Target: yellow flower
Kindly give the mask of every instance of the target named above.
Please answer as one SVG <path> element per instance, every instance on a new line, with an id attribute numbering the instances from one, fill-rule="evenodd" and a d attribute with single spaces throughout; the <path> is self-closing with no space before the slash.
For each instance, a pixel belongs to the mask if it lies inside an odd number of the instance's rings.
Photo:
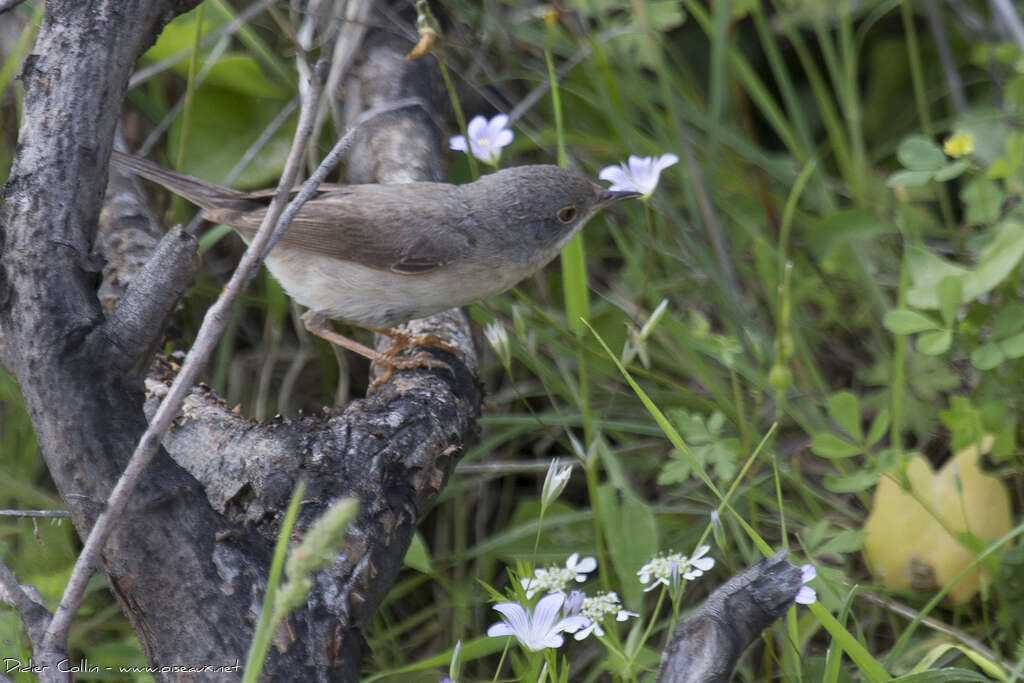
<path id="1" fill-rule="evenodd" d="M 958 158 L 966 156 L 970 154 L 974 151 L 974 133 L 958 131 L 944 141 L 943 150 L 949 157 Z"/>

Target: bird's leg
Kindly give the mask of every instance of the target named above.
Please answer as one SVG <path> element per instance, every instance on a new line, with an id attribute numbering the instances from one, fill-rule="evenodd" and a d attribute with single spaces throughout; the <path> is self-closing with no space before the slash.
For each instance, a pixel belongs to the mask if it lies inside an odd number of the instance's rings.
<path id="1" fill-rule="evenodd" d="M 336 345 L 354 352 L 384 366 L 386 371 L 371 384 L 370 389 L 374 390 L 389 379 L 395 369 L 402 370 L 423 367 L 444 369 L 449 367 L 444 362 L 436 360 L 428 353 L 422 352 L 410 357 L 396 357 L 396 353 L 404 348 L 423 345 L 409 343 L 397 348 L 394 343 L 387 351 L 379 351 L 338 333 L 331 329 L 327 318 L 323 314 L 309 310 L 302 317 L 305 326 L 308 331 Z M 406 335 L 412 341 L 413 335 Z M 421 335 L 425 337 L 434 335 Z M 377 332 L 382 332 L 378 330 L 371 330 Z"/>

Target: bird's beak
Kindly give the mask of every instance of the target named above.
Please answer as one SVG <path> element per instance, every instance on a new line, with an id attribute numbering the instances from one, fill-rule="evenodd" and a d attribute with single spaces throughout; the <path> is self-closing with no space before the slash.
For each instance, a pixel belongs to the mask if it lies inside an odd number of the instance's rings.
<path id="1" fill-rule="evenodd" d="M 600 193 L 596 204 L 596 208 L 603 208 L 607 206 L 618 202 L 622 200 L 636 198 L 643 196 L 640 192 L 629 190 L 613 191 L 605 190 Z"/>

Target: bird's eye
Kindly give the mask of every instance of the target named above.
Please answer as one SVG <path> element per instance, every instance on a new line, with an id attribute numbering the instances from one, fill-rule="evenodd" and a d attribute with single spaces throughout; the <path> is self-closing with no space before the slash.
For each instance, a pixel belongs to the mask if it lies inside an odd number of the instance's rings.
<path id="1" fill-rule="evenodd" d="M 569 223 L 577 216 L 577 207 L 569 205 L 559 210 L 557 216 L 560 221 L 564 223 Z"/>

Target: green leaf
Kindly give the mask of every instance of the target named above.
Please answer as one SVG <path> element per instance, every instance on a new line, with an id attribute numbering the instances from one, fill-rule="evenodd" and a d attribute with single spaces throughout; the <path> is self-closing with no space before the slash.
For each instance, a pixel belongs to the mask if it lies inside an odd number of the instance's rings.
<path id="1" fill-rule="evenodd" d="M 952 433 L 952 450 L 955 452 L 980 441 L 984 432 L 984 427 L 980 411 L 975 408 L 968 398 L 961 396 L 951 396 L 950 401 L 950 409 L 939 413 L 940 419 Z"/>
<path id="2" fill-rule="evenodd" d="M 928 138 L 920 135 L 915 135 L 905 138 L 899 145 L 897 152 L 897 158 L 904 167 L 912 171 L 935 171 L 947 165 L 947 158 L 940 147 L 934 142 Z"/>
<path id="3" fill-rule="evenodd" d="M 1012 301 L 1002 307 L 998 312 L 993 323 L 991 334 L 992 338 L 997 339 L 1005 339 L 1013 335 L 1024 328 L 1024 306 L 1018 302 Z"/>
<path id="4" fill-rule="evenodd" d="M 953 276 L 947 276 L 940 279 L 937 289 L 937 294 L 940 313 L 944 322 L 946 327 L 952 327 L 956 317 L 956 313 L 961 301 L 961 296 L 962 290 L 960 278 Z"/>
<path id="5" fill-rule="evenodd" d="M 1024 333 L 1020 333 L 1002 341 L 1000 347 L 1007 358 L 1015 359 L 1024 356 Z"/>
<path id="6" fill-rule="evenodd" d="M 989 370 L 994 368 L 1001 364 L 1004 359 L 1004 355 L 997 343 L 993 342 L 988 342 L 976 348 L 971 352 L 970 357 L 971 362 L 974 367 L 980 370 Z"/>
<path id="7" fill-rule="evenodd" d="M 944 182 L 960 176 L 969 166 L 969 161 L 966 159 L 961 159 L 947 165 L 935 172 L 934 179 L 939 182 Z"/>
<path id="8" fill-rule="evenodd" d="M 895 334 L 911 334 L 931 330 L 940 329 L 940 325 L 930 317 L 913 310 L 902 308 L 888 311 L 883 318 L 883 323 L 886 328 Z"/>
<path id="9" fill-rule="evenodd" d="M 243 95 L 257 98 L 280 99 L 288 96 L 287 91 L 270 81 L 253 58 L 243 54 L 229 54 L 221 57 L 210 69 L 206 78 L 203 82 L 204 86 L 215 86 L 238 92 Z"/>
<path id="10" fill-rule="evenodd" d="M 815 550 L 816 555 L 829 553 L 844 554 L 857 551 L 861 549 L 866 532 L 862 530 L 852 529 L 840 531 L 820 547 Z"/>
<path id="11" fill-rule="evenodd" d="M 909 245 L 905 250 L 907 264 L 910 274 L 912 285 L 907 294 L 907 304 L 915 308 L 922 309 L 938 309 L 937 286 L 940 280 L 949 275 L 958 276 L 964 275 L 970 272 L 965 268 L 940 257 L 926 248 L 915 245 Z M 969 297 L 964 297 L 964 301 L 970 301 Z"/>
<path id="12" fill-rule="evenodd" d="M 857 445 L 849 442 L 829 432 L 822 432 L 812 436 L 811 449 L 814 453 L 826 458 L 835 459 L 844 458 L 859 454 L 863 450 Z"/>
<path id="13" fill-rule="evenodd" d="M 963 292 L 962 300 L 966 302 L 992 290 L 1006 279 L 1019 264 L 1024 255 L 1024 225 L 1014 220 L 1009 220 L 1002 223 L 994 240 L 983 250 L 977 267 L 965 275 L 962 282 Z"/>
<path id="14" fill-rule="evenodd" d="M 998 219 L 1005 196 L 1001 187 L 996 181 L 980 176 L 968 182 L 961 191 L 960 196 L 965 205 L 965 221 L 972 225 L 992 223 Z"/>
<path id="15" fill-rule="evenodd" d="M 887 433 L 891 420 L 889 409 L 887 407 L 881 409 L 875 417 L 871 424 L 866 441 L 866 446 L 873 446 Z"/>
<path id="16" fill-rule="evenodd" d="M 192 123 L 187 142 L 183 172 L 213 182 L 221 182 L 284 106 L 282 102 L 244 96 L 235 91 L 205 85 L 196 92 L 193 107 Z M 285 123 L 256 156 L 234 185 L 239 188 L 262 187 L 276 180 L 282 169 L 290 145 L 294 123 Z M 176 150 L 181 133 L 181 116 L 171 127 L 169 138 L 170 148 Z"/>
<path id="17" fill-rule="evenodd" d="M 844 476 L 832 474 L 826 474 L 823 480 L 824 485 L 827 490 L 836 493 L 853 493 L 865 490 L 875 485 L 882 473 L 876 470 L 860 470 Z"/>
<path id="18" fill-rule="evenodd" d="M 953 336 L 951 331 L 945 329 L 922 333 L 917 341 L 916 347 L 919 352 L 928 355 L 939 355 L 946 352 L 950 348 Z"/>
<path id="19" fill-rule="evenodd" d="M 893 173 L 886 181 L 886 185 L 891 188 L 900 187 L 915 187 L 925 185 L 932 180 L 934 173 L 931 171 L 914 171 L 906 170 Z"/>
<path id="20" fill-rule="evenodd" d="M 829 400 L 828 411 L 833 420 L 852 437 L 855 441 L 859 442 L 863 440 L 863 434 L 861 422 L 861 408 L 859 399 L 853 393 L 844 391 L 833 395 Z"/>

